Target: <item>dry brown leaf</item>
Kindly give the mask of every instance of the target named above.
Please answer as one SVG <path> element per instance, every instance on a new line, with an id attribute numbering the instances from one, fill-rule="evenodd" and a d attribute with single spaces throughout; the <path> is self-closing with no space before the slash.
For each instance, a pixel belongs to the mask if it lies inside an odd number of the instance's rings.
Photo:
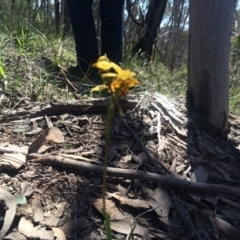
<path id="1" fill-rule="evenodd" d="M 207 171 L 201 166 L 198 166 L 194 171 L 191 176 L 191 182 L 198 182 L 205 183 L 207 181 L 208 175 Z"/>
<path id="2" fill-rule="evenodd" d="M 32 231 L 34 227 L 32 223 L 28 220 L 25 219 L 27 218 L 22 217 L 19 223 L 18 228 L 19 232 L 25 235 L 26 236 L 30 236 Z"/>
<path id="3" fill-rule="evenodd" d="M 56 127 L 51 127 L 42 132 L 37 139 L 33 142 L 29 148 L 28 154 L 29 153 L 38 153 L 39 149 L 47 143 L 64 143 L 64 137 L 60 129 Z"/>
<path id="4" fill-rule="evenodd" d="M 4 150 L 6 151 L 4 152 L 12 152 L 26 154 L 28 153 L 28 148 L 29 148 L 28 146 L 24 146 L 20 147 L 16 145 L 7 143 L 0 143 L 0 148 Z"/>
<path id="5" fill-rule="evenodd" d="M 117 232 L 122 234 L 126 234 L 126 235 L 130 233 L 132 228 L 131 220 L 130 219 L 128 220 L 111 220 L 110 223 L 111 229 Z M 150 237 L 148 231 L 148 229 L 136 223 L 135 223 L 134 227 L 133 234 L 136 234 L 140 236 L 144 237 L 144 239 L 149 239 Z"/>
<path id="6" fill-rule="evenodd" d="M 26 162 L 26 155 L 25 155 L 21 153 L 4 153 L 0 159 L 1 161 L 1 168 L 3 169 L 14 170 L 18 169 L 23 166 Z"/>
<path id="7" fill-rule="evenodd" d="M 21 195 L 28 197 L 31 195 L 32 195 L 33 191 L 31 184 L 28 182 L 21 182 L 20 186 L 21 188 Z"/>
<path id="8" fill-rule="evenodd" d="M 197 231 L 201 233 L 203 233 L 207 231 L 209 233 L 209 237 L 207 238 L 219 239 L 219 232 L 215 226 L 216 225 L 212 223 L 208 216 L 204 214 L 200 211 L 196 211 L 193 216 L 194 216 L 196 227 Z"/>
<path id="9" fill-rule="evenodd" d="M 108 193 L 109 196 L 113 197 L 121 202 L 121 204 L 125 204 L 133 207 L 150 208 L 149 207 L 148 201 L 144 200 L 136 199 L 131 199 L 121 196 L 116 193 Z"/>
<path id="10" fill-rule="evenodd" d="M 16 202 L 15 197 L 6 190 L 1 187 L 0 188 L 0 199 L 3 200 L 8 208 L 6 211 L 3 225 L 1 231 L 0 235 L 0 239 L 4 239 L 3 238 L 6 234 L 11 226 L 14 219 L 16 213 L 16 209 L 17 205 Z"/>
<path id="11" fill-rule="evenodd" d="M 35 209 L 33 216 L 34 223 L 35 222 L 41 222 L 43 219 L 44 215 L 43 214 L 43 210 L 40 208 L 36 208 L 38 209 Z"/>
<path id="12" fill-rule="evenodd" d="M 121 158 L 123 159 L 119 160 L 124 163 L 127 163 L 131 161 L 132 160 L 132 156 L 131 155 L 127 155 Z"/>
<path id="13" fill-rule="evenodd" d="M 152 119 L 146 115 L 144 113 L 142 117 L 143 117 L 143 122 L 147 125 L 152 125 Z"/>
<path id="14" fill-rule="evenodd" d="M 139 161 L 140 162 L 142 162 L 147 159 L 147 157 L 145 153 L 146 152 L 142 152 L 138 154 L 135 159 L 137 158 Z"/>
<path id="15" fill-rule="evenodd" d="M 56 236 L 58 240 L 66 240 L 66 237 L 63 231 L 59 228 L 52 227 L 52 231 L 53 231 L 55 238 Z"/>
<path id="16" fill-rule="evenodd" d="M 112 160 L 115 156 L 117 153 L 117 151 L 114 146 L 111 146 L 108 154 L 108 161 L 112 161 Z"/>
<path id="17" fill-rule="evenodd" d="M 40 228 L 40 226 L 39 226 L 37 227 L 36 227 L 33 229 L 32 236 L 30 236 L 28 237 L 39 238 L 41 240 L 54 240 L 54 236 L 52 231 L 49 231 L 44 228 Z"/>
<path id="18" fill-rule="evenodd" d="M 202 166 L 198 166 L 194 171 L 191 176 L 190 182 L 195 182 L 206 183 L 208 177 L 208 173 L 207 172 Z M 197 193 L 192 191 L 188 191 L 188 194 L 196 200 L 194 201 L 200 201 L 202 197 L 202 194 L 201 193 Z"/>
<path id="19" fill-rule="evenodd" d="M 210 218 L 215 224 L 218 229 L 223 232 L 230 238 L 227 239 L 236 240 L 240 239 L 240 231 L 224 220 L 218 217 L 214 217 L 216 218 Z"/>
<path id="20" fill-rule="evenodd" d="M 43 129 L 39 127 L 37 127 L 33 129 L 32 130 L 25 133 L 26 136 L 30 136 L 37 135 L 41 133 Z"/>
<path id="21" fill-rule="evenodd" d="M 22 124 L 13 129 L 12 130 L 13 133 L 23 133 L 27 132 L 31 130 L 31 127 L 27 124 Z"/>
<path id="22" fill-rule="evenodd" d="M 66 206 L 66 202 L 61 202 L 56 204 L 55 205 L 56 210 L 52 213 L 56 216 L 54 217 L 61 217 L 65 211 Z"/>
<path id="23" fill-rule="evenodd" d="M 9 234 L 3 239 L 14 240 L 27 240 L 27 238 L 23 235 L 18 232 L 13 232 Z"/>
<path id="24" fill-rule="evenodd" d="M 28 220 L 23 217 L 22 217 L 19 223 L 18 227 L 18 231 L 23 234 L 29 238 L 37 238 L 41 240 L 53 240 L 54 238 L 53 232 L 52 231 L 48 231 L 43 228 L 38 227 L 34 227 L 32 223 Z"/>
<path id="25" fill-rule="evenodd" d="M 69 221 L 60 228 L 66 235 L 68 235 L 72 234 L 72 233 L 76 228 L 80 228 L 81 229 L 85 228 L 90 224 L 88 220 L 85 218 L 80 218 L 76 219 L 73 219 L 75 220 L 69 219 Z"/>
<path id="26" fill-rule="evenodd" d="M 171 166 L 169 170 L 172 174 L 175 174 L 177 162 L 179 160 L 176 158 L 174 158 L 172 162 Z"/>
<path id="27" fill-rule="evenodd" d="M 160 216 L 159 220 L 163 222 L 167 225 L 169 226 L 170 224 L 168 218 L 171 202 L 169 198 L 168 193 L 163 189 L 159 187 L 152 192 L 149 192 L 152 199 L 152 200 L 149 201 L 149 205 L 153 208 L 154 208 L 158 216 Z"/>
<path id="28" fill-rule="evenodd" d="M 57 224 L 60 222 L 60 218 L 58 217 L 53 216 L 51 212 L 48 212 L 47 215 L 50 215 L 48 216 L 47 217 L 45 212 L 44 216 L 45 214 L 45 218 L 40 222 L 41 224 L 42 225 L 54 227 L 59 225 Z"/>
<path id="29" fill-rule="evenodd" d="M 124 214 L 117 208 L 116 207 L 113 201 L 106 199 L 106 210 L 108 213 L 111 219 L 119 219 L 132 218 L 132 215 L 128 214 L 129 213 Z M 93 205 L 102 215 L 103 203 L 102 199 L 97 199 L 93 204 Z"/>
<path id="30" fill-rule="evenodd" d="M 119 184 L 118 183 L 118 187 L 117 185 L 118 191 L 121 193 L 119 194 L 125 195 L 127 191 L 127 189 L 122 186 Z"/>

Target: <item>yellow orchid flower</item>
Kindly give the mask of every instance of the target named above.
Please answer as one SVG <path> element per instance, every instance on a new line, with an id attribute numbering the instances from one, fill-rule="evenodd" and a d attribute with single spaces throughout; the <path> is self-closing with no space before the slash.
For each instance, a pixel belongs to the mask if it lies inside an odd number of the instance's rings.
<path id="1" fill-rule="evenodd" d="M 112 77 L 113 78 L 117 76 L 117 74 L 115 73 L 103 73 L 101 76 L 103 79 L 108 77 Z"/>
<path id="2" fill-rule="evenodd" d="M 112 67 L 112 66 L 111 62 L 105 61 L 99 61 L 100 62 L 96 62 L 94 65 L 93 63 L 93 67 L 100 69 L 102 71 L 107 71 L 111 69 Z"/>
<path id="3" fill-rule="evenodd" d="M 117 78 L 124 80 L 131 79 L 135 76 L 137 75 L 129 70 L 124 70 L 120 69 L 122 70 L 118 73 Z"/>
<path id="4" fill-rule="evenodd" d="M 106 89 L 108 89 L 108 86 L 104 85 L 98 85 L 90 90 L 92 91 L 90 92 L 100 92 Z"/>
<path id="5" fill-rule="evenodd" d="M 110 62 L 110 61 L 107 57 L 106 55 L 102 55 L 104 56 L 100 56 L 97 61 L 97 62 L 104 61 Z"/>
<path id="6" fill-rule="evenodd" d="M 106 56 L 100 56 L 97 61 L 93 66 L 94 67 L 100 70 L 101 76 L 103 80 L 105 85 L 101 85 L 97 86 L 90 91 L 92 92 L 97 91 L 101 91 L 107 88 L 109 88 L 111 92 L 115 94 L 120 97 L 125 96 L 130 92 L 129 88 L 132 87 L 137 86 L 139 82 L 134 78 L 136 74 L 128 69 L 125 70 L 123 69 L 115 63 L 110 61 Z M 111 78 L 113 79 L 109 82 L 108 80 L 104 80 L 107 78 Z M 115 71 L 115 73 L 113 72 L 108 72 L 111 71 Z"/>
<path id="7" fill-rule="evenodd" d="M 112 63 L 112 67 L 118 74 L 122 71 L 121 67 L 114 63 L 115 62 L 110 62 Z"/>

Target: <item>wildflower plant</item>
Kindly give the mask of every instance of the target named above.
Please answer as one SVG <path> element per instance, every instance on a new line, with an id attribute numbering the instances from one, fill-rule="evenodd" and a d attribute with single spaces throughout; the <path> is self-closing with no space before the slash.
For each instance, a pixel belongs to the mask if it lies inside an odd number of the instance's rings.
<path id="1" fill-rule="evenodd" d="M 110 61 L 106 56 L 100 56 L 97 61 L 97 62 L 92 66 L 100 70 L 100 74 L 103 81 L 103 84 L 95 87 L 90 91 L 92 92 L 101 91 L 107 89 L 108 89 L 110 93 L 116 97 L 121 97 L 126 96 L 130 92 L 129 88 L 133 87 L 138 85 L 138 81 L 134 78 L 136 74 L 127 69 L 127 70 L 122 69 L 120 66 L 115 63 Z"/>
<path id="2" fill-rule="evenodd" d="M 103 202 L 103 211 L 105 219 L 105 226 L 107 234 L 107 239 L 109 240 L 113 238 L 111 236 L 110 219 L 109 215 L 106 210 L 105 196 L 106 184 L 106 179 L 108 156 L 110 144 L 111 128 L 115 111 L 117 106 L 120 115 L 123 116 L 123 112 L 119 102 L 119 98 L 125 96 L 130 93 L 130 88 L 138 85 L 139 83 L 137 79 L 135 79 L 136 74 L 127 69 L 123 69 L 115 63 L 110 61 L 106 56 L 102 56 L 98 58 L 97 62 L 93 64 L 93 67 L 99 69 L 99 73 L 104 83 L 95 87 L 91 89 L 91 92 L 100 92 L 107 89 L 110 94 L 110 98 L 108 106 L 107 114 L 106 127 L 106 133 L 105 156 L 104 161 L 103 184 L 102 194 Z"/>

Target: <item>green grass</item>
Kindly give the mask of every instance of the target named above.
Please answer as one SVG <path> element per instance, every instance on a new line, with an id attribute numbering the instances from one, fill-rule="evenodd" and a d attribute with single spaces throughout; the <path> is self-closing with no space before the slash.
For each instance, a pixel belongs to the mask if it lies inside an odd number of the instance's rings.
<path id="1" fill-rule="evenodd" d="M 54 29 L 40 29 L 32 25 L 25 22 L 24 24 L 6 25 L 0 23 L 0 88 L 4 90 L 0 97 L 0 109 L 4 107 L 11 107 L 16 104 L 11 101 L 17 94 L 21 98 L 30 101 L 56 99 L 61 99 L 72 98 L 71 94 L 67 96 L 63 83 L 63 78 L 54 72 L 56 64 L 65 68 L 76 64 L 75 59 L 75 46 L 72 36 L 62 40 L 61 34 L 54 34 Z M 181 97 L 185 99 L 187 74 L 187 67 L 184 66 L 171 72 L 161 63 L 157 62 L 153 62 L 147 63 L 142 55 L 140 58 L 134 57 L 125 52 L 122 67 L 127 68 L 137 73 L 137 77 L 140 82 L 140 86 L 133 90 L 134 95 L 146 91 L 158 91 L 170 97 Z M 231 70 L 230 85 L 230 112 L 240 116 L 240 72 L 237 70 L 239 65 L 237 61 Z M 45 62 L 50 59 L 50 62 Z"/>
<path id="2" fill-rule="evenodd" d="M 140 83 L 139 87 L 135 90 L 140 92 L 147 91 L 152 92 L 157 91 L 162 93 L 170 97 L 184 97 L 186 92 L 187 68 L 185 67 L 175 70 L 171 72 L 162 63 L 152 62 L 148 63 L 143 60 L 138 60 L 143 57 L 137 58 L 130 55 L 125 56 L 122 64 L 124 68 L 128 68 L 137 73 Z"/>
<path id="3" fill-rule="evenodd" d="M 43 100 L 55 98 L 62 98 L 66 95 L 64 90 L 58 87 L 61 82 L 61 78 L 53 71 L 56 64 L 66 67 L 74 64 L 75 55 L 74 51 L 75 47 L 72 38 L 67 38 L 62 41 L 61 36 L 51 35 L 48 36 L 32 27 L 28 25 L 28 28 L 21 27 L 21 29 L 14 29 L 2 28 L 0 38 L 0 65 L 4 70 L 5 76 L 6 74 L 7 88 L 2 83 L 2 76 L 0 81 L 1 86 L 4 90 L 6 96 L 9 95 L 13 96 L 18 93 L 28 100 L 32 101 L 39 100 Z"/>

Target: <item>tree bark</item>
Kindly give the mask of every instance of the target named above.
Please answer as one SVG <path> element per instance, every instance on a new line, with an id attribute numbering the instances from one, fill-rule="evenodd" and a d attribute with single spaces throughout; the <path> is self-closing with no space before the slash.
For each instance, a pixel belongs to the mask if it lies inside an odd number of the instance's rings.
<path id="1" fill-rule="evenodd" d="M 187 107 L 195 110 L 205 117 L 216 127 L 225 133 L 227 127 L 229 108 L 229 64 L 230 42 L 234 6 L 234 0 L 200 0 L 190 0 L 190 15 L 189 38 L 188 80 L 187 89 Z"/>
<path id="2" fill-rule="evenodd" d="M 63 7 L 63 19 L 64 29 L 64 33 L 63 35 L 64 37 L 70 32 L 71 26 L 70 18 L 69 13 L 68 7 L 67 0 L 63 0 L 62 3 L 63 1 L 62 9 Z"/>
<path id="3" fill-rule="evenodd" d="M 59 0 L 55 0 L 55 22 L 56 32 L 59 33 L 60 33 L 60 12 L 59 7 L 60 9 L 60 4 Z"/>
<path id="4" fill-rule="evenodd" d="M 159 27 L 162 20 L 165 9 L 166 8 L 167 0 L 150 0 L 149 3 L 148 10 L 146 15 L 145 24 L 146 29 L 145 32 L 134 47 L 132 51 L 134 55 L 140 51 L 145 53 L 149 61 L 152 55 L 152 51 L 154 42 L 157 35 L 157 31 Z"/>

